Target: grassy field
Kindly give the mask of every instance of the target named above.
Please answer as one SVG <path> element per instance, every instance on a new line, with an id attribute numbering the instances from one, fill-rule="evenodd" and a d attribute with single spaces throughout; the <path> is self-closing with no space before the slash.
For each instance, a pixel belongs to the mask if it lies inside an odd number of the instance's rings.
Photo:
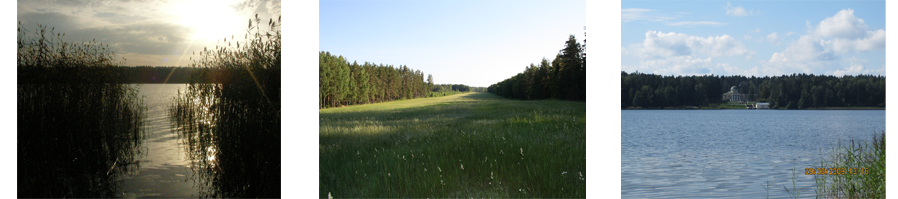
<path id="1" fill-rule="evenodd" d="M 586 196 L 586 132 L 586 102 L 577 102 L 550 100 L 530 101 L 508 100 L 489 93 L 471 92 L 443 97 L 428 98 L 319 110 L 319 197 L 414 197 L 418 198 L 451 197 L 542 197 L 553 198 Z"/>

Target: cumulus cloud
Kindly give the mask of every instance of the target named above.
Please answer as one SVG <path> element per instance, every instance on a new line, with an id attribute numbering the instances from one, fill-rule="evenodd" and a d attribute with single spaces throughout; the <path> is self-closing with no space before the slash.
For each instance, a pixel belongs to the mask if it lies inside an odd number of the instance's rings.
<path id="1" fill-rule="evenodd" d="M 684 75 L 721 74 L 736 74 L 737 67 L 713 62 L 713 57 L 732 56 L 744 56 L 749 57 L 757 53 L 749 50 L 740 42 L 728 35 L 703 37 L 688 35 L 680 33 L 655 31 L 650 30 L 645 33 L 645 39 L 642 43 L 632 44 L 628 48 L 621 47 L 623 55 L 640 58 L 639 66 L 622 66 L 622 70 L 636 70 L 659 74 Z"/>
<path id="2" fill-rule="evenodd" d="M 696 75 L 711 74 L 712 69 L 710 68 L 714 66 L 710 57 L 706 59 L 694 58 L 691 56 L 678 56 L 664 59 L 660 59 L 643 61 L 640 63 L 641 67 L 648 69 L 655 69 L 652 73 L 659 74 L 667 74 L 690 75 Z"/>
<path id="3" fill-rule="evenodd" d="M 737 16 L 747 16 L 751 15 L 755 13 L 754 10 L 748 11 L 741 7 L 742 6 L 734 7 L 728 2 L 727 1 L 726 11 L 726 15 Z"/>
<path id="4" fill-rule="evenodd" d="M 844 9 L 835 14 L 833 17 L 828 17 L 820 22 L 814 31 L 816 35 L 824 37 L 840 38 L 845 39 L 857 39 L 865 37 L 868 35 L 868 26 L 865 24 L 863 19 L 858 18 L 853 15 L 854 11 L 851 9 Z"/>
<path id="5" fill-rule="evenodd" d="M 810 72 L 810 68 L 808 68 L 808 63 L 812 63 L 827 62 L 835 60 L 838 57 L 832 48 L 832 43 L 820 40 L 819 38 L 811 35 L 804 35 L 790 45 L 782 52 L 774 53 L 768 63 L 776 64 L 793 65 L 803 69 L 803 72 Z"/>
<path id="6" fill-rule="evenodd" d="M 762 30 L 759 28 L 756 29 L 748 32 L 753 33 L 758 33 Z"/>
<path id="7" fill-rule="evenodd" d="M 732 37 L 728 35 L 724 35 L 704 37 L 692 36 L 680 33 L 668 32 L 670 33 L 664 33 L 660 31 L 650 31 L 645 32 L 645 39 L 642 44 L 631 45 L 624 53 L 643 58 L 654 58 L 680 56 L 691 56 L 702 55 L 714 57 L 721 56 L 745 56 L 749 57 L 757 53 L 756 52 L 748 50 L 743 44 Z"/>
<path id="8" fill-rule="evenodd" d="M 827 71 L 837 75 L 861 72 L 877 72 L 866 68 L 866 64 L 854 61 L 846 68 L 840 61 L 840 56 L 852 51 L 860 53 L 872 50 L 880 50 L 885 49 L 885 30 L 870 31 L 863 19 L 858 18 L 853 15 L 854 11 L 850 9 L 844 9 L 834 15 L 823 20 L 815 27 L 810 26 L 810 21 L 805 22 L 808 29 L 808 34 L 800 36 L 798 40 L 791 42 L 784 51 L 774 53 L 766 64 L 769 67 L 781 68 L 788 71 L 808 73 L 815 71 Z M 768 35 L 768 40 L 772 38 Z"/>
<path id="9" fill-rule="evenodd" d="M 868 61 L 856 58 L 857 57 L 853 57 L 849 60 L 848 67 L 837 70 L 833 72 L 833 76 L 855 75 L 862 74 L 885 74 L 885 67 L 880 68 L 876 69 L 872 69 L 867 67 Z"/>

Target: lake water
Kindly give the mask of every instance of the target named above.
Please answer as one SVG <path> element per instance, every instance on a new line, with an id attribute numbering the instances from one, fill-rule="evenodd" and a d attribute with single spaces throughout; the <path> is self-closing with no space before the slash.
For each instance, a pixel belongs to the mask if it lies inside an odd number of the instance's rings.
<path id="1" fill-rule="evenodd" d="M 129 198 L 138 197 L 198 197 L 198 190 L 194 187 L 193 172 L 189 166 L 189 161 L 183 148 L 179 143 L 178 136 L 172 129 L 171 121 L 168 112 L 169 107 L 172 103 L 172 99 L 178 94 L 178 88 L 182 91 L 186 88 L 186 84 L 139 84 L 139 94 L 143 96 L 147 107 L 147 116 L 144 124 L 147 135 L 142 144 L 145 155 L 139 159 L 139 169 L 130 175 L 125 175 L 123 180 L 122 195 Z"/>
<path id="2" fill-rule="evenodd" d="M 621 110 L 621 198 L 715 198 L 724 197 L 747 198 L 764 198 L 768 193 L 764 188 L 770 180 L 770 198 L 791 198 L 782 185 L 792 189 L 792 172 L 794 167 L 797 188 L 801 189 L 801 197 L 815 198 L 815 185 L 813 176 L 803 174 L 806 168 L 819 167 L 821 158 L 829 156 L 831 147 L 840 139 L 843 143 L 849 139 L 871 141 L 873 134 L 885 130 L 885 110 Z"/>

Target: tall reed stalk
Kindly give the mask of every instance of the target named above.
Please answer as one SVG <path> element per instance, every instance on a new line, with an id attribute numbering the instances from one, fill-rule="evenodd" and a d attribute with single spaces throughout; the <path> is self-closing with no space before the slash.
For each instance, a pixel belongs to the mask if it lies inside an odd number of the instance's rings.
<path id="1" fill-rule="evenodd" d="M 112 68 L 122 63 L 114 63 L 114 53 L 105 45 L 93 41 L 77 43 L 66 42 L 62 39 L 64 35 L 40 25 L 31 34 L 20 21 L 17 30 L 17 190 L 18 197 L 115 197 L 121 185 L 121 174 L 140 166 L 134 162 L 142 154 L 141 141 L 145 135 L 142 126 L 146 108 L 135 87 L 121 84 L 121 78 Z"/>
<path id="2" fill-rule="evenodd" d="M 874 134 L 872 142 L 857 142 L 850 140 L 847 146 L 843 146 L 841 142 L 831 149 L 833 154 L 827 159 L 822 160 L 820 168 L 846 168 L 845 175 L 818 175 L 814 177 L 817 184 L 817 193 L 818 197 L 832 198 L 884 198 L 886 190 L 885 187 L 886 154 L 885 143 L 885 131 L 880 132 L 882 133 Z"/>
<path id="3" fill-rule="evenodd" d="M 280 80 L 280 18 L 276 21 L 272 20 L 268 22 L 269 30 L 265 31 L 260 30 L 261 21 L 257 16 L 249 22 L 244 42 L 225 39 L 226 45 L 217 46 L 214 50 L 204 50 L 191 66 L 196 69 L 190 76 L 190 82 L 185 92 L 180 92 L 170 110 L 173 120 L 181 141 L 184 145 L 188 156 L 192 160 L 196 183 L 201 189 L 201 197 L 280 197 L 280 93 L 281 89 Z"/>

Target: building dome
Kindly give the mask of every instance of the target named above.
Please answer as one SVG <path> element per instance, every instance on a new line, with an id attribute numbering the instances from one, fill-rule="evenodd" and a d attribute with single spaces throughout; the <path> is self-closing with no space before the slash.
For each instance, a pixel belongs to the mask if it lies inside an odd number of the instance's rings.
<path id="1" fill-rule="evenodd" d="M 737 90 L 737 86 L 732 86 L 730 90 L 730 91 L 735 92 Z"/>

